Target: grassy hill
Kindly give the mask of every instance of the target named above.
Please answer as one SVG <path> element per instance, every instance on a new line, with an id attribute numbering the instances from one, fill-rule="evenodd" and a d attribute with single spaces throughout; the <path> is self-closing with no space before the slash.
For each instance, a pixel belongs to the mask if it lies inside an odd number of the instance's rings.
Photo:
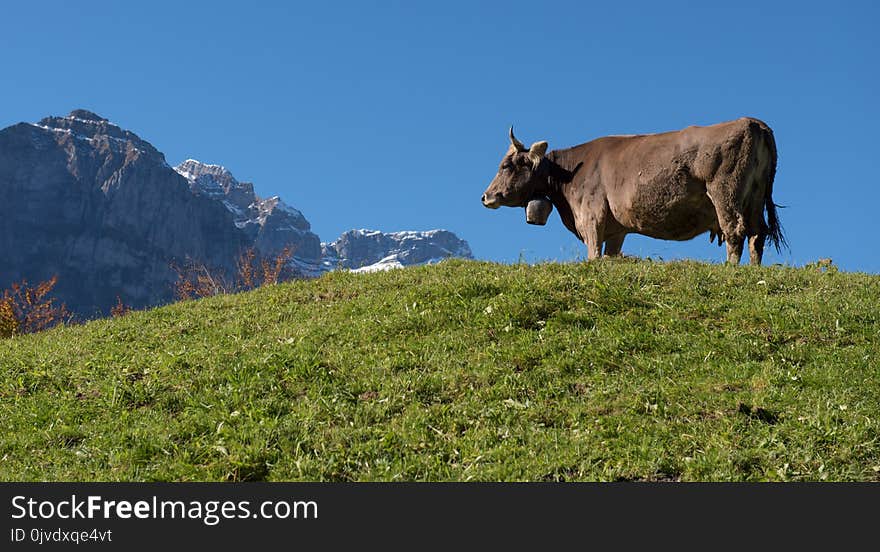
<path id="1" fill-rule="evenodd" d="M 880 277 L 827 270 L 618 260 L 576 264 L 508 265 L 459 261 L 374 274 L 331 273 L 320 278 L 171 306 L 0 342 L 0 480 L 880 480 Z"/>

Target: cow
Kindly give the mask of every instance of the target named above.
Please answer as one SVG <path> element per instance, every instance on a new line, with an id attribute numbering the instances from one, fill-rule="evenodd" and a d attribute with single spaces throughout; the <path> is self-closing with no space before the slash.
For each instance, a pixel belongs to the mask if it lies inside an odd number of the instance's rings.
<path id="1" fill-rule="evenodd" d="M 570 148 L 550 151 L 546 141 L 535 142 L 528 148 L 515 137 L 512 126 L 509 132 L 510 145 L 494 178 L 481 198 L 486 208 L 528 207 L 530 222 L 534 212 L 549 214 L 550 206 L 542 210 L 540 203 L 550 202 L 559 213 L 563 224 L 587 246 L 589 261 L 604 256 L 619 256 L 626 234 L 635 233 L 661 239 L 685 241 L 709 231 L 711 243 L 717 236 L 719 246 L 726 241 L 728 263 L 739 264 L 747 237 L 751 264 L 761 264 L 766 238 L 778 249 L 787 246 L 772 197 L 777 158 L 775 139 L 769 126 L 758 119 L 746 117 L 709 126 L 691 126 L 682 130 L 655 134 L 606 136 Z"/>

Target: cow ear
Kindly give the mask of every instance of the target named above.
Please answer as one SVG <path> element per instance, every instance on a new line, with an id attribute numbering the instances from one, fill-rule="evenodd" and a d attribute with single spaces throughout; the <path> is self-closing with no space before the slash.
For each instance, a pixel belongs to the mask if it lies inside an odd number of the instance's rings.
<path id="1" fill-rule="evenodd" d="M 528 155 L 533 164 L 533 168 L 537 168 L 541 160 L 544 156 L 547 150 L 548 146 L 548 141 L 540 141 L 532 144 L 528 152 Z"/>

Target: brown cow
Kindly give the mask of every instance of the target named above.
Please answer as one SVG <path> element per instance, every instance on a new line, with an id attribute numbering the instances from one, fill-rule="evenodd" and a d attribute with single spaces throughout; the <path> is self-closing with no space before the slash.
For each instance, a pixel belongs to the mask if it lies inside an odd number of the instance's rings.
<path id="1" fill-rule="evenodd" d="M 763 122 L 752 117 L 737 120 L 704 127 L 693 126 L 677 131 L 657 134 L 603 137 L 571 148 L 547 152 L 547 141 L 535 142 L 529 149 L 516 139 L 511 128 L 509 136 L 511 144 L 494 179 L 482 197 L 484 206 L 494 209 L 501 206 L 524 207 L 532 200 L 548 200 L 556 207 L 565 226 L 587 245 L 589 260 L 604 255 L 619 255 L 626 234 L 633 233 L 669 240 L 688 240 L 708 230 L 711 241 L 717 234 L 719 245 L 726 240 L 728 263 L 739 263 L 745 238 L 749 237 L 750 263 L 760 265 L 766 238 L 778 249 L 786 244 L 772 198 L 772 187 L 776 170 L 777 154 L 772 130 Z"/>

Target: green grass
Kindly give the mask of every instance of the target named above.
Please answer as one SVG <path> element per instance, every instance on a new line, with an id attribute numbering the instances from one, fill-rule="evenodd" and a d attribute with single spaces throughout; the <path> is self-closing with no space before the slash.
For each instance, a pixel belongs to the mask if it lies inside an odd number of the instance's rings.
<path id="1" fill-rule="evenodd" d="M 0 342 L 0 480 L 362 480 L 551 480 L 880 480 L 880 277 L 817 268 L 732 267 L 691 262 L 660 263 L 627 259 L 574 264 L 508 265 L 459 261 L 374 274 L 331 273 L 317 280 L 293 282 L 238 295 L 214 297 Z"/>

